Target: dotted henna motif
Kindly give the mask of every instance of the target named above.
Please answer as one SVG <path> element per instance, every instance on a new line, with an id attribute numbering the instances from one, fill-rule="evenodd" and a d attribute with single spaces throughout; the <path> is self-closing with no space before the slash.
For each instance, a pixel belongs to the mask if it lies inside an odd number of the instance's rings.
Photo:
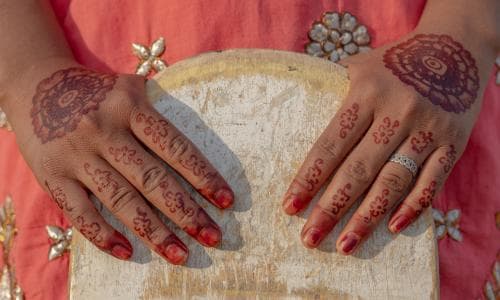
<path id="1" fill-rule="evenodd" d="M 56 203 L 60 209 L 64 209 L 65 211 L 69 212 L 73 211 L 73 207 L 70 207 L 67 201 L 67 199 L 66 195 L 60 187 L 51 188 L 48 183 L 49 182 L 45 181 L 45 185 L 49 191 L 50 194 L 52 198 Z"/>
<path id="2" fill-rule="evenodd" d="M 454 145 L 450 145 L 450 147 L 448 151 L 447 150 L 446 155 L 439 158 L 439 162 L 443 165 L 443 170 L 445 173 L 449 173 L 453 167 L 455 162 L 457 158 L 457 153 L 455 149 Z"/>
<path id="3" fill-rule="evenodd" d="M 351 184 L 347 183 L 343 188 L 339 188 L 336 193 L 332 198 L 329 210 L 333 215 L 338 215 L 342 209 L 346 206 L 351 198 L 351 197 L 348 193 L 351 188 Z"/>
<path id="4" fill-rule="evenodd" d="M 77 127 L 82 117 L 90 112 L 99 108 L 99 103 L 106 99 L 106 94 L 112 90 L 117 79 L 117 75 L 94 73 L 96 72 L 81 68 L 69 68 L 56 72 L 39 83 L 32 101 L 33 106 L 31 110 L 32 123 L 34 127 L 35 134 L 45 143 L 57 138 L 63 137 L 67 133 L 74 131 Z"/>
<path id="5" fill-rule="evenodd" d="M 305 180 L 307 184 L 306 188 L 309 192 L 313 191 L 315 186 L 319 183 L 319 176 L 320 176 L 322 172 L 321 167 L 324 163 L 323 159 L 319 158 L 314 161 L 314 165 L 308 168 L 307 172 L 305 176 Z"/>
<path id="6" fill-rule="evenodd" d="M 157 237 L 154 234 L 158 227 L 152 227 L 152 222 L 150 218 L 148 217 L 147 212 L 139 207 L 137 207 L 136 210 L 137 215 L 133 218 L 134 229 L 139 235 L 140 236 L 145 238 L 150 241 Z"/>
<path id="7" fill-rule="evenodd" d="M 126 146 L 124 146 L 120 148 L 109 147 L 109 153 L 114 156 L 115 161 L 117 162 L 121 162 L 127 165 L 134 164 L 138 165 L 142 165 L 143 164 L 143 160 L 134 156 L 137 154 L 137 151 L 133 149 L 130 149 Z"/>
<path id="8" fill-rule="evenodd" d="M 90 241 L 94 243 L 99 246 L 103 246 L 103 241 L 102 236 L 98 235 L 101 231 L 101 226 L 97 222 L 87 223 L 85 221 L 83 217 L 84 216 L 78 216 L 76 219 L 77 227 L 82 234 L 83 235 Z"/>
<path id="9" fill-rule="evenodd" d="M 389 117 L 384 117 L 383 121 L 375 132 L 373 132 L 374 142 L 377 144 L 383 143 L 384 144 L 388 144 L 390 140 L 390 136 L 391 138 L 395 133 L 395 128 L 399 127 L 399 125 L 400 125 L 398 120 L 393 121 L 392 123 Z"/>
<path id="10" fill-rule="evenodd" d="M 412 137 L 411 140 L 412 150 L 413 150 L 417 153 L 422 153 L 425 148 L 433 142 L 432 136 L 433 136 L 432 132 L 428 132 L 420 131 L 419 130 L 418 137 Z"/>
<path id="11" fill-rule="evenodd" d="M 359 105 L 355 102 L 351 107 L 342 113 L 340 117 L 340 125 L 341 129 L 339 134 L 341 138 L 346 138 L 347 134 L 347 132 L 353 129 L 355 125 L 355 121 L 357 121 L 358 117 Z"/>
<path id="12" fill-rule="evenodd" d="M 469 109 L 476 99 L 479 87 L 478 71 L 476 64 L 469 51 L 465 50 L 461 44 L 455 41 L 449 35 L 419 34 L 387 50 L 384 56 L 384 62 L 386 67 L 403 82 L 411 86 L 421 95 L 448 112 L 461 113 Z"/>
<path id="13" fill-rule="evenodd" d="M 383 215 L 387 212 L 389 201 L 387 197 L 389 195 L 389 191 L 388 189 L 384 189 L 381 194 L 382 195 L 376 196 L 376 197 L 370 204 L 369 216 L 364 218 L 365 223 L 370 223 L 374 217 L 375 218 L 376 218 Z"/>

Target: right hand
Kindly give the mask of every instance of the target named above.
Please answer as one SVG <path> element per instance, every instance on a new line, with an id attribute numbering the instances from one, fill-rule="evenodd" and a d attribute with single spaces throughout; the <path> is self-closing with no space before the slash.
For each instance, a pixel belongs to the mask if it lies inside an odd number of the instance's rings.
<path id="1" fill-rule="evenodd" d="M 38 83 L 32 99 L 32 105 L 19 107 L 11 118 L 21 152 L 41 185 L 52 197 L 80 232 L 100 249 L 120 259 L 129 259 L 133 251 L 132 246 L 124 236 L 109 225 L 98 212 L 88 197 L 88 191 L 96 195 L 105 206 L 149 247 L 173 264 L 184 264 L 188 256 L 188 250 L 184 243 L 162 223 L 149 204 L 154 205 L 171 220 L 204 246 L 213 247 L 221 241 L 221 231 L 217 225 L 166 169 L 158 158 L 147 152 L 149 148 L 194 186 L 197 191 L 218 208 L 225 209 L 233 204 L 234 195 L 227 183 L 202 154 L 183 134 L 149 105 L 144 88 L 144 77 L 132 75 L 115 75 L 98 73 L 78 66 L 58 70 Z"/>

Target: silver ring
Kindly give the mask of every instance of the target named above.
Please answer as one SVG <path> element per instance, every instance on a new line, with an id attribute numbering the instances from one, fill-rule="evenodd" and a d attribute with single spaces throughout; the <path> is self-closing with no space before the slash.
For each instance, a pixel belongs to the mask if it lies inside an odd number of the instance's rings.
<path id="1" fill-rule="evenodd" d="M 418 166 L 416 162 L 414 160 L 407 156 L 401 154 L 395 153 L 390 157 L 389 161 L 392 162 L 397 163 L 403 166 L 409 171 L 410 171 L 414 178 L 415 177 L 416 177 L 418 170 Z"/>

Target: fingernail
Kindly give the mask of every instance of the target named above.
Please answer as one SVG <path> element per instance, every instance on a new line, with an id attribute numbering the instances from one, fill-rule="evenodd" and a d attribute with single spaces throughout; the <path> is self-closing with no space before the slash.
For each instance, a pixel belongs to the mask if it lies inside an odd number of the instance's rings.
<path id="1" fill-rule="evenodd" d="M 304 204 L 302 200 L 296 195 L 289 195 L 285 201 L 284 206 L 283 204 L 284 209 L 287 214 L 295 214 L 299 212 L 303 208 Z"/>
<path id="2" fill-rule="evenodd" d="M 198 241 L 204 245 L 210 247 L 214 247 L 220 242 L 221 238 L 221 233 L 219 229 L 220 228 L 215 227 L 214 225 L 210 224 L 201 229 L 201 230 L 198 235 Z"/>
<path id="3" fill-rule="evenodd" d="M 405 215 L 400 215 L 391 222 L 389 226 L 392 232 L 393 231 L 394 233 L 398 233 L 400 232 L 408 226 L 411 220 Z"/>
<path id="4" fill-rule="evenodd" d="M 156 251 L 165 258 L 169 262 L 176 265 L 180 265 L 184 264 L 187 260 L 189 253 L 187 248 L 176 236 L 172 234 L 166 238 L 162 243 L 156 246 Z"/>
<path id="5" fill-rule="evenodd" d="M 348 232 L 343 238 L 340 243 L 340 247 L 343 253 L 346 254 L 350 254 L 355 249 L 358 244 L 360 240 L 359 236 L 353 232 Z"/>
<path id="6" fill-rule="evenodd" d="M 305 246 L 310 248 L 314 248 L 318 246 L 321 241 L 323 237 L 323 236 L 322 232 L 318 229 L 313 227 L 310 227 L 303 236 L 302 240 Z"/>
<path id="7" fill-rule="evenodd" d="M 182 247 L 176 243 L 172 243 L 166 247 L 164 253 L 169 262 L 176 265 L 180 265 L 184 264 L 187 260 L 188 256 L 188 252 Z"/>
<path id="8" fill-rule="evenodd" d="M 227 208 L 231 206 L 233 204 L 234 200 L 234 195 L 232 191 L 230 189 L 226 188 L 221 188 L 214 194 L 215 202 L 222 208 Z"/>
<path id="9" fill-rule="evenodd" d="M 132 256 L 133 252 L 133 248 L 129 241 L 119 232 L 115 230 L 115 231 L 108 241 L 109 248 L 108 248 L 111 254 L 116 257 L 120 259 L 127 260 Z"/>

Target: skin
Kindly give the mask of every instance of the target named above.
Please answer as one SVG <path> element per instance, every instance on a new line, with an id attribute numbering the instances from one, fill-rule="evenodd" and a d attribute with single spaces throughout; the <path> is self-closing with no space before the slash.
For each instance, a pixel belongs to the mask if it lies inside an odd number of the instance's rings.
<path id="1" fill-rule="evenodd" d="M 140 76 L 107 73 L 89 69 L 78 64 L 72 56 L 46 2 L 35 0 L 12 1 L 0 0 L 0 33 L 4 37 L 0 43 L 0 54 L 2 58 L 0 68 L 0 105 L 9 117 L 21 152 L 40 184 L 51 196 L 80 232 L 100 249 L 120 259 L 129 259 L 134 251 L 126 238 L 107 223 L 89 200 L 89 195 L 93 194 L 124 224 L 150 248 L 173 264 L 184 264 L 189 256 L 188 248 L 160 219 L 152 205 L 205 247 L 216 247 L 222 239 L 222 233 L 215 221 L 206 213 L 163 165 L 167 164 L 187 181 L 209 202 L 221 209 L 229 208 L 234 200 L 233 192 L 224 179 L 197 148 L 172 124 L 153 109 L 148 103 L 144 88 L 145 78 Z"/>
<path id="2" fill-rule="evenodd" d="M 351 83 L 348 95 L 339 111 L 313 146 L 283 198 L 283 210 L 292 216 L 303 211 L 324 184 L 327 188 L 314 206 L 300 234 L 304 247 L 317 248 L 354 203 L 362 197 L 361 203 L 338 237 L 336 247 L 339 253 L 347 255 L 354 253 L 380 223 L 386 214 L 393 212 L 387 226 L 392 233 L 399 233 L 415 221 L 424 209 L 429 207 L 464 150 L 474 124 L 481 108 L 482 96 L 496 56 L 500 51 L 500 32 L 494 30 L 500 28 L 500 5 L 499 1 L 429 0 L 420 22 L 415 30 L 397 41 L 369 52 L 351 57 L 340 62 L 347 67 Z M 420 168 L 416 178 L 402 165 L 388 161 L 392 153 L 404 154 L 414 160 Z"/>

